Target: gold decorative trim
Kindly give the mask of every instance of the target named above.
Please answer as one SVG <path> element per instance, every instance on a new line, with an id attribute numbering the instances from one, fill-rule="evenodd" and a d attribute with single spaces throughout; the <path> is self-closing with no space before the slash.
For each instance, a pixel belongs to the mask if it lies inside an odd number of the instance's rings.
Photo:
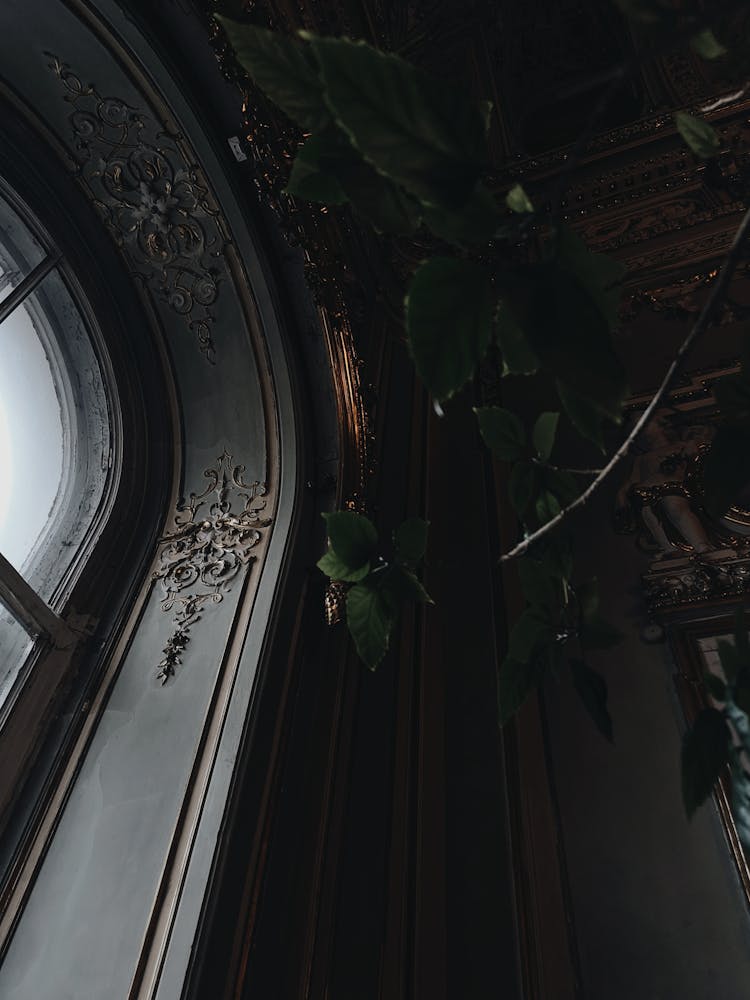
<path id="1" fill-rule="evenodd" d="M 261 516 L 265 506 L 266 485 L 256 481 L 247 484 L 243 478 L 245 466 L 233 464 L 232 456 L 225 449 L 214 467 L 203 471 L 210 483 L 201 494 L 190 493 L 189 501 L 178 504 L 173 529 L 161 538 L 160 566 L 153 574 L 153 580 L 160 580 L 166 592 L 160 607 L 166 612 L 174 610 L 173 630 L 163 650 L 163 658 L 157 665 L 157 678 L 164 684 L 174 675 L 190 638 L 190 628 L 200 620 L 202 611 L 207 605 L 220 603 L 238 574 L 256 559 L 252 551 L 262 539 L 261 529 L 271 524 L 271 519 Z"/>

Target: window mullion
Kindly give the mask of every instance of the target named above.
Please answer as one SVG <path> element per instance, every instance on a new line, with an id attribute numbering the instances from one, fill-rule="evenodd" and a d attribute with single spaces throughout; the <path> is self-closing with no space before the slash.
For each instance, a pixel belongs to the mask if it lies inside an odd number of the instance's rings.
<path id="1" fill-rule="evenodd" d="M 4 321 L 7 317 L 40 283 L 47 274 L 56 266 L 60 259 L 59 252 L 53 251 L 35 266 L 29 274 L 18 284 L 0 304 L 0 324 Z"/>
<path id="2" fill-rule="evenodd" d="M 58 648 L 68 644 L 74 637 L 64 620 L 57 615 L 39 596 L 9 561 L 0 552 L 0 600 L 8 609 L 32 638 L 50 638 Z"/>

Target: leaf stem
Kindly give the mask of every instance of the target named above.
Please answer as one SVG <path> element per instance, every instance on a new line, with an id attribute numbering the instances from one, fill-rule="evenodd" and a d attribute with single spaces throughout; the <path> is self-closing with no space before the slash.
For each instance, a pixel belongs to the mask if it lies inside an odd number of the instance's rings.
<path id="1" fill-rule="evenodd" d="M 596 477 L 579 497 L 559 512 L 556 516 L 526 537 L 512 549 L 501 556 L 501 562 L 506 562 L 525 554 L 530 547 L 553 530 L 573 512 L 584 505 L 599 488 L 603 482 L 627 455 L 638 436 L 651 419 L 665 397 L 697 339 L 705 332 L 721 302 L 725 291 L 741 257 L 743 244 L 750 230 L 750 209 L 748 209 L 739 225 L 719 276 L 696 321 L 678 350 L 656 392 L 628 435 Z"/>
<path id="2" fill-rule="evenodd" d="M 602 472 L 602 468 L 575 468 L 563 467 L 543 462 L 536 458 L 531 458 L 532 463 L 555 472 L 559 472 L 583 476 L 597 476 Z"/>

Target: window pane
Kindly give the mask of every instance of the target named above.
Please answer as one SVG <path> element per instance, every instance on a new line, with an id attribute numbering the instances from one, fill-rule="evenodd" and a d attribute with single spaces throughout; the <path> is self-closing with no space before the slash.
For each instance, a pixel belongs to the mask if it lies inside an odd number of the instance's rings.
<path id="1" fill-rule="evenodd" d="M 33 641 L 29 635 L 4 606 L 0 603 L 0 705 L 2 705 L 22 665 L 32 648 Z"/>
<path id="2" fill-rule="evenodd" d="M 0 195 L 0 302 L 46 257 L 45 250 L 6 198 Z"/>
<path id="3" fill-rule="evenodd" d="M 51 603 L 90 531 L 105 487 L 109 446 L 109 421 L 101 375 L 85 323 L 58 271 L 52 271 L 0 325 L 0 349 L 3 359 L 0 376 L 0 550 L 43 599 Z"/>
<path id="4" fill-rule="evenodd" d="M 48 357 L 36 329 L 35 300 L 32 296 L 13 311 L 0 326 L 0 468 L 3 472 L 0 487 L 0 550 L 19 572 L 46 526 L 55 504 L 62 477 L 63 434 L 60 404 Z"/>

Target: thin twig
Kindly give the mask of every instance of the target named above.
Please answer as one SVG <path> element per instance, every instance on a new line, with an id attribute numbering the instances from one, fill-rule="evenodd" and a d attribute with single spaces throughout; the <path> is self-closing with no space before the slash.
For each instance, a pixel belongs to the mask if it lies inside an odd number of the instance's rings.
<path id="1" fill-rule="evenodd" d="M 729 94 L 723 96 L 707 104 L 701 106 L 699 110 L 703 113 L 709 113 L 717 110 L 740 99 L 746 95 L 750 89 L 750 80 L 739 89 Z"/>
<path id="2" fill-rule="evenodd" d="M 536 458 L 532 458 L 532 463 L 551 471 L 583 476 L 594 476 L 598 475 L 602 472 L 602 468 L 576 468 L 562 467 L 543 462 Z"/>
<path id="3" fill-rule="evenodd" d="M 508 552 L 501 556 L 501 562 L 506 562 L 524 554 L 534 544 L 553 530 L 572 513 L 585 504 L 628 453 L 636 439 L 662 402 L 695 342 L 707 329 L 721 301 L 725 290 L 740 260 L 743 243 L 750 229 L 750 208 L 745 214 L 735 234 L 734 239 L 718 278 L 695 323 L 677 352 L 654 396 L 628 435 L 609 461 L 583 493 L 548 522 L 533 532 Z"/>

